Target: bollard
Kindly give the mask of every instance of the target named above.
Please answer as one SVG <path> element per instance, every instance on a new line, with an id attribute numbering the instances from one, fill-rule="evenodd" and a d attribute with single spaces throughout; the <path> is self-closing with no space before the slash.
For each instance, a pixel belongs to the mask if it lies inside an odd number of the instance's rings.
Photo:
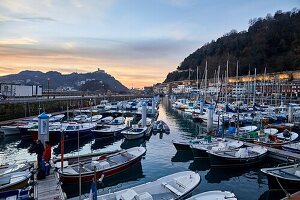
<path id="1" fill-rule="evenodd" d="M 293 109 L 292 105 L 289 105 L 288 110 L 288 122 L 291 123 L 293 122 Z"/>
<path id="2" fill-rule="evenodd" d="M 200 114 L 203 115 L 203 113 L 204 101 L 202 100 L 200 100 Z"/>
<path id="3" fill-rule="evenodd" d="M 211 104 L 208 108 L 208 112 L 207 125 L 207 132 L 209 133 L 213 131 L 213 116 L 214 108 Z"/>
<path id="4" fill-rule="evenodd" d="M 155 111 L 156 103 L 154 98 L 152 98 L 152 115 L 156 114 L 155 113 Z"/>
<path id="5" fill-rule="evenodd" d="M 38 116 L 38 139 L 42 141 L 41 142 L 45 145 L 45 141 L 49 141 L 49 116 L 43 112 L 43 113 Z"/>
<path id="6" fill-rule="evenodd" d="M 142 127 L 145 127 L 146 125 L 146 117 L 147 109 L 147 105 L 144 101 L 142 104 Z"/>

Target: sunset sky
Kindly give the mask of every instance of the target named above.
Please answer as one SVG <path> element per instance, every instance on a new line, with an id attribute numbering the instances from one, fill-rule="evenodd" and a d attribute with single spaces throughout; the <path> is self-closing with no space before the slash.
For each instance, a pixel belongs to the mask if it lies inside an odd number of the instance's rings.
<path id="1" fill-rule="evenodd" d="M 168 72 L 175 70 L 185 57 L 206 43 L 223 35 L 233 29 L 240 31 L 247 29 L 249 19 L 257 17 L 264 17 L 269 13 L 274 14 L 277 10 L 288 11 L 300 5 L 300 0 L 253 0 L 249 1 L 231 0 L 43 0 L 0 0 L 0 75 L 15 73 L 25 70 L 38 70 L 44 72 L 54 70 L 64 73 L 79 72 L 88 72 L 95 71 L 99 68 L 103 69 L 128 87 L 141 87 L 164 81 Z"/>

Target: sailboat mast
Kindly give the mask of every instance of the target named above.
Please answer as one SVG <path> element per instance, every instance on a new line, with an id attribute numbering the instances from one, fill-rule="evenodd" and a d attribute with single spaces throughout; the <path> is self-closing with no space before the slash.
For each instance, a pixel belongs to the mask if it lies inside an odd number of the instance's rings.
<path id="1" fill-rule="evenodd" d="M 256 97 L 256 69 L 255 67 L 254 81 L 254 86 L 253 99 L 253 106 L 255 103 L 256 98 L 255 100 Z"/>
<path id="2" fill-rule="evenodd" d="M 228 100 L 227 93 L 228 87 L 227 89 L 228 85 L 228 75 L 229 65 L 228 67 L 229 63 L 228 58 L 227 60 L 226 75 L 225 74 L 226 79 L 225 77 L 226 81 L 226 86 L 225 91 L 226 97 L 225 95 L 226 100 L 226 104 L 228 104 Z"/>
<path id="3" fill-rule="evenodd" d="M 236 103 L 238 100 L 238 92 L 237 94 L 238 90 L 238 61 L 237 59 L 237 63 L 236 74 Z"/>
<path id="4" fill-rule="evenodd" d="M 207 59 L 206 61 L 205 74 L 205 87 L 204 98 L 204 102 L 206 99 L 207 85 Z"/>

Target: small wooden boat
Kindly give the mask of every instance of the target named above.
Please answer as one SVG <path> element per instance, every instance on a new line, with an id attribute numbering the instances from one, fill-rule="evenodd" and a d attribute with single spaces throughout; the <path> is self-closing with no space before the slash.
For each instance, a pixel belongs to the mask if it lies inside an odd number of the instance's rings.
<path id="1" fill-rule="evenodd" d="M 197 187 L 200 182 L 201 177 L 197 173 L 190 171 L 183 171 L 160 178 L 154 181 L 143 184 L 137 186 L 112 193 L 105 194 L 97 197 L 98 200 L 102 200 L 129 199 L 133 200 L 134 199 L 154 200 L 165 199 L 183 199 L 189 194 Z"/>
<path id="2" fill-rule="evenodd" d="M 137 163 L 141 161 L 142 157 L 147 150 L 143 147 L 135 147 L 130 149 L 126 150 L 113 154 L 107 156 L 95 157 L 89 160 L 79 164 L 78 163 L 64 167 L 63 170 L 59 169 L 57 171 L 59 175 L 61 182 L 65 184 L 78 183 L 80 175 L 81 173 L 81 182 L 88 182 L 92 181 L 94 176 L 96 176 L 98 180 L 103 174 L 105 178 L 106 177 L 112 176 L 124 171 Z"/>
<path id="3" fill-rule="evenodd" d="M 162 132 L 169 133 L 170 131 L 169 127 L 168 126 L 164 121 L 160 120 L 158 121 L 156 121 L 153 126 L 152 129 L 153 132 Z"/>
<path id="4" fill-rule="evenodd" d="M 224 141 L 220 140 L 222 141 L 215 141 L 209 142 L 205 141 L 197 144 L 192 144 L 191 147 L 193 154 L 194 158 L 208 158 L 207 150 L 227 150 L 234 149 L 242 147 L 244 143 L 241 141 L 234 140 L 228 141 Z"/>
<path id="5" fill-rule="evenodd" d="M 128 127 L 124 124 L 120 124 L 122 125 L 109 125 L 102 127 L 104 128 L 92 130 L 92 134 L 93 134 L 95 138 L 100 138 L 115 137 L 121 135 L 121 132 L 127 129 Z"/>
<path id="6" fill-rule="evenodd" d="M 261 169 L 261 171 L 267 175 L 268 181 L 269 189 L 281 189 L 280 184 L 279 186 L 279 182 L 283 188 L 288 191 L 299 191 L 300 187 L 300 165 L 298 164 L 292 164 L 294 165 L 282 166 L 283 167 L 265 168 Z"/>
<path id="7" fill-rule="evenodd" d="M 282 149 L 284 149 L 284 150 L 300 154 L 300 142 L 296 142 L 298 143 L 293 143 L 282 145 Z"/>
<path id="8" fill-rule="evenodd" d="M 113 120 L 108 123 L 110 125 L 121 125 L 125 123 L 125 118 L 121 116 L 122 117 L 117 117 L 113 119 Z"/>
<path id="9" fill-rule="evenodd" d="M 261 162 L 268 150 L 264 147 L 258 146 L 252 146 L 254 147 L 249 147 L 230 150 L 211 150 L 207 151 L 209 158 L 211 167 L 240 167 L 250 165 Z"/>
<path id="10" fill-rule="evenodd" d="M 31 172 L 27 170 L 28 171 L 14 172 L 0 176 L 0 192 L 8 191 L 18 189 L 20 189 L 28 186 L 32 174 Z"/>
<path id="11" fill-rule="evenodd" d="M 185 200 L 226 200 L 228 199 L 233 200 L 237 200 L 237 198 L 234 193 L 227 191 L 222 191 L 216 190 L 214 191 L 210 191 L 201 193 L 193 196 Z"/>
<path id="12" fill-rule="evenodd" d="M 127 130 L 123 131 L 122 132 L 122 133 L 126 139 L 130 140 L 137 139 L 144 137 L 147 130 L 147 127 L 138 128 L 138 127 L 136 128 L 131 128 Z"/>

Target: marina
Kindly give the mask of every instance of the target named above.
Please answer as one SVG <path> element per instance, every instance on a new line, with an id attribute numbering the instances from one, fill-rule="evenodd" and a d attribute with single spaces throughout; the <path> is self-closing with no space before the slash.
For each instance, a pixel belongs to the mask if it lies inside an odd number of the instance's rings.
<path id="1" fill-rule="evenodd" d="M 120 136 L 106 137 L 108 136 L 94 138 L 93 134 L 81 138 L 78 133 L 72 140 L 66 142 L 63 147 L 64 155 L 64 167 L 70 166 L 74 163 L 80 162 L 85 170 L 88 170 L 83 163 L 94 158 L 101 158 L 105 154 L 108 156 L 118 152 L 122 149 L 131 149 L 134 147 L 146 148 L 146 151 L 141 161 L 115 175 L 109 176 L 104 175 L 104 180 L 101 174 L 97 175 L 97 179 L 103 179 L 97 185 L 97 195 L 104 195 L 107 193 L 122 190 L 128 195 L 125 189 L 131 187 L 151 181 L 170 174 L 182 171 L 189 170 L 197 172 L 201 178 L 201 183 L 190 193 L 193 195 L 199 194 L 208 195 L 215 193 L 203 193 L 208 191 L 217 190 L 231 191 L 239 199 L 248 199 L 252 191 L 259 191 L 255 197 L 252 193 L 252 199 L 278 199 L 286 197 L 280 188 L 269 190 L 268 182 L 264 173 L 260 171 L 261 168 L 272 167 L 286 163 L 298 163 L 300 160 L 299 154 L 269 147 L 265 147 L 267 152 L 263 162 L 257 161 L 250 165 L 240 163 L 241 168 L 237 170 L 233 167 L 220 168 L 215 168 L 208 158 L 204 159 L 194 157 L 191 149 L 176 149 L 172 144 L 174 140 L 181 141 L 187 141 L 192 140 L 196 137 L 207 135 L 207 123 L 203 124 L 194 121 L 191 115 L 181 109 L 173 108 L 171 99 L 164 97 L 157 106 L 159 113 L 152 115 L 156 112 L 150 103 L 149 109 L 144 109 L 144 113 L 153 117 L 149 126 L 144 136 L 136 138 L 124 138 Z M 91 182 L 85 183 L 84 178 L 81 179 L 80 187 L 76 181 L 78 177 L 72 181 L 64 182 L 57 170 L 61 169 L 62 147 L 60 141 L 54 140 L 52 147 L 52 158 L 53 162 L 50 174 L 46 179 L 40 180 L 35 179 L 34 190 L 34 199 L 78 199 L 81 192 L 81 199 L 87 198 L 90 194 Z M 0 148 L 7 161 L 14 160 L 21 157 L 33 162 L 36 160 L 35 154 L 30 153 L 26 150 L 32 145 L 32 140 L 24 140 L 19 135 L 3 136 Z M 147 127 L 147 121 L 145 116 L 142 111 L 140 114 L 141 120 L 137 119 L 141 126 Z M 151 130 L 155 125 L 156 130 L 159 124 L 167 124 L 167 131 Z M 117 119 L 122 123 L 131 124 L 132 117 L 125 117 L 125 121 L 118 116 Z M 250 148 L 259 147 L 256 144 L 245 141 L 243 141 L 244 146 Z M 106 169 L 107 165 L 114 166 L 113 159 L 98 166 Z M 196 141 L 208 141 L 210 137 L 205 136 L 204 139 Z M 116 120 L 115 125 L 109 126 L 121 126 Z M 247 190 L 244 190 L 244 184 L 247 184 Z M 130 116 L 127 111 L 123 116 Z M 234 142 L 235 140 L 227 138 L 228 141 Z M 101 115 L 107 116 L 109 115 L 101 112 Z M 215 195 L 223 195 L 216 191 Z M 91 178 L 94 170 L 91 168 Z M 213 130 L 217 129 L 215 123 Z M 173 185 L 170 190 L 174 192 Z M 241 151 L 241 155 L 245 152 Z M 155 123 L 157 118 L 158 123 Z"/>

